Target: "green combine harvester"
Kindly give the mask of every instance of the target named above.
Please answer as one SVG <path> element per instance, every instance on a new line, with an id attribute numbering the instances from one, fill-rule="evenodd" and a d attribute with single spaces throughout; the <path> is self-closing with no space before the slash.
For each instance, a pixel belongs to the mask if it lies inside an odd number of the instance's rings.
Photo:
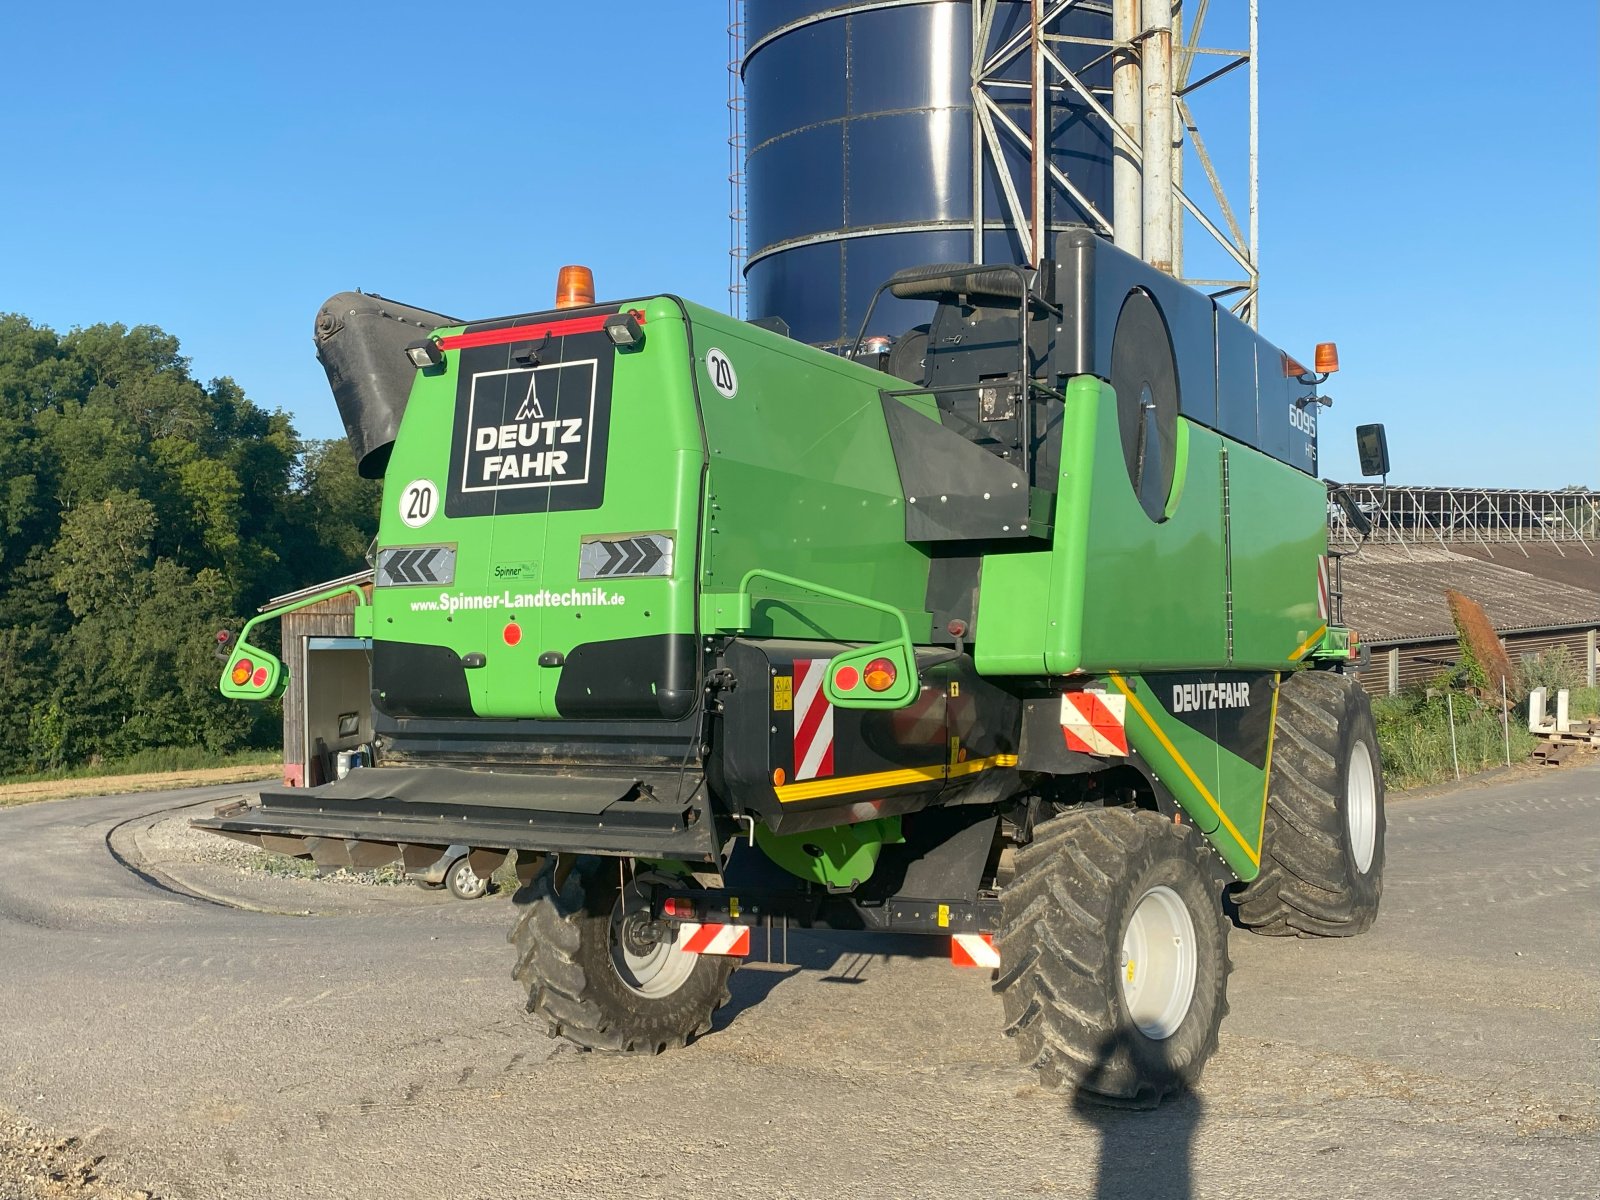
<path id="1" fill-rule="evenodd" d="M 755 932 L 804 927 L 940 935 L 959 964 L 991 968 L 1010 1036 L 1045 1083 L 1145 1105 L 1195 1080 L 1216 1046 L 1228 972 L 1226 903 L 1242 926 L 1270 935 L 1343 936 L 1368 929 L 1378 909 L 1384 853 L 1383 791 L 1369 703 L 1351 673 L 1358 656 L 1328 579 L 1327 490 L 1316 476 L 1315 375 L 1216 305 L 1083 229 L 1064 233 L 1041 269 L 945 264 L 898 273 L 883 286 L 895 297 L 929 302 L 929 323 L 834 355 L 665 294 L 599 305 L 567 276 L 556 310 L 468 323 L 354 292 L 335 296 L 318 314 L 315 339 L 363 473 L 386 480 L 371 599 L 356 587 L 356 634 L 370 637 L 377 763 L 324 787 L 272 791 L 224 806 L 197 825 L 328 865 L 431 864 L 455 844 L 484 877 L 517 851 L 513 974 L 550 1033 L 597 1051 L 656 1053 L 705 1033 Z M 250 639 L 258 616 L 232 646 L 221 689 L 242 700 L 278 695 L 284 667 Z"/>

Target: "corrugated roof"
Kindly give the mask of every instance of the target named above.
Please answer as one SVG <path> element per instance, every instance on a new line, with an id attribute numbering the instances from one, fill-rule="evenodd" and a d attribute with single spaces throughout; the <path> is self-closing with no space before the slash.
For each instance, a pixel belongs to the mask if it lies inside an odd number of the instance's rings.
<path id="1" fill-rule="evenodd" d="M 1458 590 L 1480 603 L 1499 632 L 1600 623 L 1600 565 L 1587 577 L 1592 583 L 1580 586 L 1585 577 L 1577 565 L 1560 567 L 1559 575 L 1545 560 L 1502 555 L 1493 560 L 1443 547 L 1370 545 L 1343 562 L 1344 621 L 1369 643 L 1455 636 L 1445 596 L 1446 589 Z M 1542 576 L 1517 565 L 1547 568 Z"/>
<path id="2" fill-rule="evenodd" d="M 373 571 L 369 568 L 340 578 L 308 586 L 287 594 L 272 598 L 257 611 L 264 611 L 301 600 L 324 591 L 328 591 L 350 584 L 368 585 L 373 583 Z"/>

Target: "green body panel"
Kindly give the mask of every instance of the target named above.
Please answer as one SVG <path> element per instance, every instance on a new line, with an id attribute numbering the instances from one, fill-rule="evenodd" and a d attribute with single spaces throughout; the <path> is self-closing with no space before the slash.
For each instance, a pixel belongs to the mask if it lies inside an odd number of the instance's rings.
<path id="1" fill-rule="evenodd" d="M 789 835 L 777 835 L 758 825 L 756 831 L 756 843 L 773 862 L 799 878 L 839 890 L 848 890 L 866 881 L 873 873 L 883 845 L 903 842 L 900 817 L 887 817 Z"/>
<path id="2" fill-rule="evenodd" d="M 1078 377 L 1067 386 L 1062 428 L 1061 477 L 1051 551 L 992 554 L 984 557 L 975 655 L 983 674 L 1071 674 L 1080 672 L 1289 667 L 1316 631 L 1317 557 L 1326 551 L 1325 487 L 1294 468 L 1180 417 L 1174 486 L 1165 521 L 1152 521 L 1140 506 L 1124 470 L 1113 390 L 1093 377 Z M 1229 654 L 1230 565 L 1233 653 Z M 1224 457 L 1230 501 L 1224 514 Z"/>
<path id="3" fill-rule="evenodd" d="M 1157 691 L 1141 676 L 1112 674 L 1105 690 L 1125 694 L 1128 705 L 1126 732 L 1130 746 L 1145 758 L 1173 795 L 1241 880 L 1250 880 L 1258 874 L 1270 755 L 1269 745 L 1267 770 L 1260 769 L 1169 714 L 1157 699 Z"/>
<path id="4" fill-rule="evenodd" d="M 542 651 L 569 653 L 577 644 L 649 635 L 695 633 L 695 542 L 700 503 L 703 451 L 689 372 L 686 326 L 676 302 L 655 299 L 646 306 L 648 336 L 642 350 L 616 353 L 609 430 L 608 468 L 604 502 L 598 509 L 450 518 L 441 510 L 421 529 L 409 528 L 400 517 L 407 489 L 418 478 L 442 485 L 448 476 L 459 356 L 447 353 L 442 370 L 418 373 L 387 471 L 379 546 L 453 544 L 457 551 L 455 582 L 451 587 L 379 587 L 373 597 L 376 638 L 448 647 L 460 654 L 483 653 L 487 663 L 467 675 L 474 711 L 484 717 L 559 717 L 554 700 L 560 670 L 537 666 Z M 670 576 L 590 581 L 577 578 L 583 536 L 669 531 L 676 543 Z M 513 621 L 522 629 L 518 644 L 509 645 L 502 632 Z"/>
<path id="5" fill-rule="evenodd" d="M 1310 639 L 1318 640 L 1327 620 L 1318 616 L 1317 566 L 1319 557 L 1327 553 L 1327 489 L 1321 482 L 1248 447 L 1231 446 L 1229 457 L 1232 580 L 1235 614 L 1232 662 L 1236 665 L 1270 667 L 1281 665 Z"/>
<path id="6" fill-rule="evenodd" d="M 902 610 L 915 640 L 927 642 L 931 623 L 926 610 L 928 556 L 904 541 L 904 502 L 878 394 L 890 382 L 882 374 L 691 304 L 699 395 L 709 455 L 703 559 L 706 633 L 737 628 L 737 615 L 721 597 L 739 593 L 745 572 L 761 567 L 876 600 Z M 749 632 L 752 636 L 867 641 L 886 640 L 901 632 L 893 617 L 768 580 L 754 594 Z M 737 372 L 737 393 L 729 399 L 714 387 L 705 362 L 712 349 L 722 350 Z"/>

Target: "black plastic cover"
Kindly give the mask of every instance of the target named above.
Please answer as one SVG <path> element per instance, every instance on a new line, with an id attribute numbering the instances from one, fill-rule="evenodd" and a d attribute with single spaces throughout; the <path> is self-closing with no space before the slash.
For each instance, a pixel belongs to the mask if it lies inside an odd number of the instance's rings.
<path id="1" fill-rule="evenodd" d="M 315 320 L 314 335 L 318 358 L 324 367 L 362 477 L 372 479 L 383 477 L 417 370 L 404 353 L 406 347 L 421 340 L 435 329 L 462 323 L 454 318 L 392 301 L 380 296 L 357 291 L 338 293 L 323 304 Z"/>

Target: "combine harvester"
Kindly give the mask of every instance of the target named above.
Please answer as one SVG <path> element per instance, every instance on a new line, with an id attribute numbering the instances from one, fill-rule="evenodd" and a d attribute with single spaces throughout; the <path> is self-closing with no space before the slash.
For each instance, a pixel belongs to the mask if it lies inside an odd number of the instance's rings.
<path id="1" fill-rule="evenodd" d="M 1040 269 L 945 264 L 900 272 L 883 286 L 895 297 L 934 302 L 932 322 L 869 354 L 831 354 L 665 294 L 596 305 L 579 269 L 565 269 L 556 310 L 468 323 L 350 292 L 320 310 L 315 339 L 363 473 L 386 480 L 371 599 L 357 592 L 357 634 L 370 637 L 378 763 L 324 787 L 275 791 L 224 806 L 198 826 L 326 864 L 431 863 L 455 843 L 483 877 L 517 851 L 513 974 L 551 1033 L 593 1050 L 656 1053 L 707 1031 L 753 928 L 794 926 L 940 935 L 957 961 L 993 969 L 1008 1032 L 1046 1083 L 1145 1104 L 1194 1080 L 1215 1048 L 1229 969 L 1225 893 L 1245 927 L 1270 935 L 1337 936 L 1363 932 L 1377 914 L 1384 854 L 1383 792 L 1372 719 L 1327 580 L 1326 491 L 1315 471 L 1315 376 L 1199 293 L 1082 229 L 1064 232 Z M 241 700 L 278 695 L 285 671 L 250 635 L 288 608 L 257 616 L 234 644 L 221 688 Z"/>

